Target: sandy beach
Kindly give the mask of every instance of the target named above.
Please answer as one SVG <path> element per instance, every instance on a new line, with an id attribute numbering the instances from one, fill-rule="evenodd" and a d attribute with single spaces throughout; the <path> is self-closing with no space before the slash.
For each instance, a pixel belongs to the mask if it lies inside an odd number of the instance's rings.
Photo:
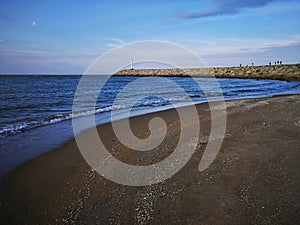
<path id="1" fill-rule="evenodd" d="M 140 187 L 125 186 L 110 181 L 91 170 L 81 155 L 74 140 L 51 152 L 33 160 L 18 168 L 1 183 L 0 202 L 0 224 L 7 224 L 300 224 L 300 177 L 299 173 L 300 157 L 300 95 L 267 98 L 230 101 L 226 102 L 227 108 L 227 129 L 224 141 L 218 155 L 209 168 L 202 172 L 198 170 L 200 160 L 207 143 L 210 130 L 210 113 L 208 104 L 197 105 L 201 127 L 201 132 L 197 149 L 185 167 L 169 179 L 155 185 Z M 119 143 L 115 136 L 110 123 L 102 125 L 97 128 L 102 140 L 113 156 L 128 164 L 145 165 L 160 161 L 168 156 L 177 144 L 180 131 L 180 123 L 175 109 L 130 118 L 130 124 L 134 134 L 142 138 L 149 136 L 148 121 L 154 117 L 162 117 L 168 125 L 167 135 L 158 149 L 145 153 L 137 153 Z M 83 135 L 89 135 L 87 130 Z"/>

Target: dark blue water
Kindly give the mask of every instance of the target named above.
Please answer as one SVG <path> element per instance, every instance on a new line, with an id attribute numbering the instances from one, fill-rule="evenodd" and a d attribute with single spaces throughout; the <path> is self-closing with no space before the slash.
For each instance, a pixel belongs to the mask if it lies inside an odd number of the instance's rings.
<path id="1" fill-rule="evenodd" d="M 79 119 L 85 116 L 89 116 L 92 112 L 85 110 L 85 106 L 79 111 L 72 114 L 73 97 L 81 76 L 46 76 L 42 75 L 14 76 L 0 76 L 0 116 L 1 168 L 0 175 L 5 174 L 17 166 L 54 148 L 60 145 L 73 137 L 71 120 L 72 116 Z M 172 87 L 168 87 L 168 83 L 160 82 L 151 84 L 151 92 L 141 94 L 144 85 L 150 85 L 141 83 L 135 87 L 128 90 L 125 98 L 119 99 L 118 104 L 113 104 L 118 93 L 128 84 L 139 79 L 136 77 L 111 77 L 101 91 L 96 104 L 96 123 L 99 124 L 110 121 L 110 112 L 112 111 L 121 113 L 123 109 L 130 107 L 133 99 L 139 98 L 132 109 L 137 114 L 152 111 L 156 111 L 165 108 L 172 102 L 184 103 L 187 100 L 179 94 L 179 89 Z M 238 79 L 217 79 L 223 93 L 218 92 L 216 87 L 210 84 L 210 78 L 195 78 L 205 84 L 209 84 L 203 86 L 204 90 L 199 89 L 197 82 L 191 78 L 170 77 L 169 79 L 173 81 L 186 91 L 192 100 L 196 102 L 200 102 L 207 101 L 207 98 L 216 98 L 222 94 L 225 99 L 233 99 L 272 96 L 282 94 L 300 94 L 300 82 L 290 82 L 270 80 Z M 86 92 L 82 93 L 87 96 L 98 94 L 100 88 L 94 80 L 99 78 L 91 76 L 87 84 Z M 83 106 L 93 104 L 88 101 L 85 101 Z"/>

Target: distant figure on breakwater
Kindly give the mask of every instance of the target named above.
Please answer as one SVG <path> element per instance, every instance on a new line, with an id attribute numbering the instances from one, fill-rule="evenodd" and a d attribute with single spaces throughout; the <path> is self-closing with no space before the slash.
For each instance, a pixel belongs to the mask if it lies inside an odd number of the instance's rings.
<path id="1" fill-rule="evenodd" d="M 282 61 L 276 61 L 275 60 L 274 65 L 282 65 Z M 271 64 L 272 63 L 268 64 L 271 65 Z"/>

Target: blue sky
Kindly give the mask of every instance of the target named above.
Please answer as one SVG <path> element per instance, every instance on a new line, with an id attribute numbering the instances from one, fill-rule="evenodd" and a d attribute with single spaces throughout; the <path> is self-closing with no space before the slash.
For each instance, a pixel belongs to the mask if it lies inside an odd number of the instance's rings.
<path id="1" fill-rule="evenodd" d="M 98 56 L 115 47 L 128 43 L 144 40 L 156 40 L 171 41 L 188 48 L 196 53 L 210 66 L 228 66 L 254 63 L 258 65 L 268 64 L 269 61 L 281 60 L 286 63 L 300 63 L 300 0 L 256 0 L 244 1 L 240 0 L 182 1 L 171 0 L 161 1 L 65 1 L 56 0 L 48 1 L 40 1 L 2 0 L 0 8 L 0 73 L 83 73 L 86 69 Z"/>

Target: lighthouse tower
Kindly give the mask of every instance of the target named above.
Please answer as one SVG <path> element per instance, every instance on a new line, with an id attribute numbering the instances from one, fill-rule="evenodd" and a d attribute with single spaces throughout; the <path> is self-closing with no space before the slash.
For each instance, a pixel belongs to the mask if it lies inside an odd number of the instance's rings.
<path id="1" fill-rule="evenodd" d="M 131 64 L 130 69 L 133 70 L 133 59 L 131 59 Z"/>

